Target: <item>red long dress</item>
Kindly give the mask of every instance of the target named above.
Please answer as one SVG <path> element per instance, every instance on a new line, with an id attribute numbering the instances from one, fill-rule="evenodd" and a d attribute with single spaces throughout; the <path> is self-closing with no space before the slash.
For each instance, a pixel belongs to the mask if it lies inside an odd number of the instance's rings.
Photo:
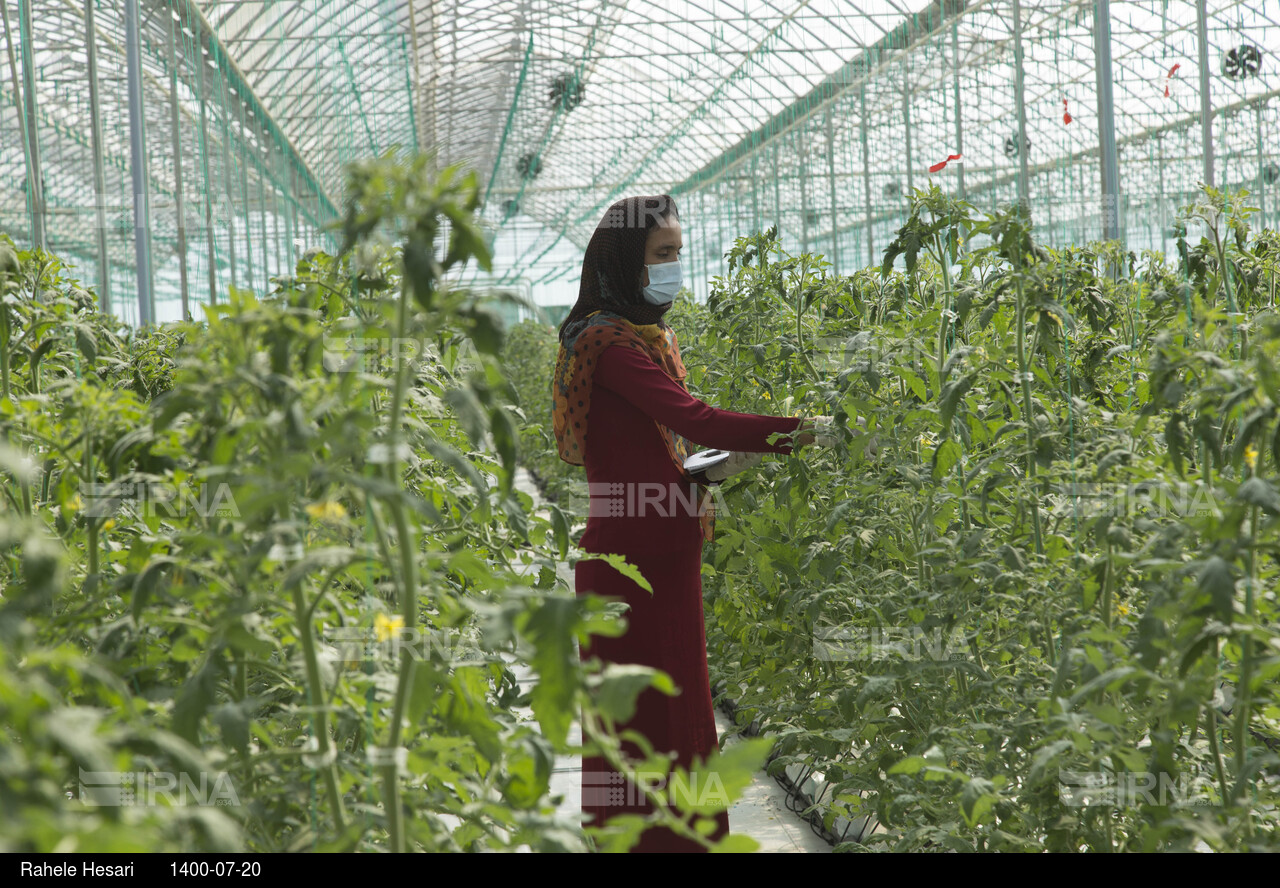
<path id="1" fill-rule="evenodd" d="M 707 667 L 701 579 L 701 532 L 696 509 L 683 505 L 694 498 L 674 466 L 654 420 L 701 446 L 746 452 L 790 453 L 790 446 L 766 443 L 770 434 L 794 432 L 802 420 L 719 411 L 694 398 L 644 354 L 631 348 L 609 347 L 600 353 L 594 369 L 585 464 L 592 505 L 580 546 L 589 553 L 622 553 L 654 587 L 651 596 L 602 561 L 581 561 L 576 568 L 577 595 L 590 593 L 619 598 L 630 604 L 627 633 L 619 638 L 595 637 L 580 651 L 584 660 L 595 656 L 608 663 L 647 665 L 669 673 L 680 692 L 672 698 L 650 688 L 639 696 L 636 715 L 625 727 L 638 731 L 659 751 L 675 752 L 676 763 L 686 768 L 718 747 Z M 651 807 L 639 801 L 637 792 L 599 757 L 583 757 L 582 807 L 594 826 L 620 813 L 651 813 Z M 698 851 L 702 847 L 666 829 L 647 829 L 635 851 Z M 727 808 L 720 816 L 716 839 L 728 834 Z"/>

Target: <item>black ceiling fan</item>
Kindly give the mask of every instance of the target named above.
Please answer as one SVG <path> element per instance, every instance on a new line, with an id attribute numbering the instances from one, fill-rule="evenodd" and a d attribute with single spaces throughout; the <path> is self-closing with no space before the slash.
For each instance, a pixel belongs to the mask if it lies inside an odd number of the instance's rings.
<path id="1" fill-rule="evenodd" d="M 1242 44 L 1241 46 L 1228 50 L 1222 57 L 1222 73 L 1228 78 L 1234 80 L 1242 80 L 1255 77 L 1259 74 L 1262 61 L 1262 53 L 1258 46 L 1251 44 Z"/>
<path id="2" fill-rule="evenodd" d="M 540 159 L 536 154 L 528 153 L 520 157 L 516 164 L 517 170 L 524 179 L 530 180 L 538 176 L 543 169 L 543 165 Z"/>
<path id="3" fill-rule="evenodd" d="M 559 108 L 567 112 L 573 110 L 581 104 L 585 96 L 585 87 L 573 73 L 563 73 L 554 79 L 549 90 L 549 106 L 554 109 Z"/>
<path id="4" fill-rule="evenodd" d="M 1004 146 L 1004 152 L 1006 156 L 1011 158 L 1019 156 L 1019 146 L 1016 132 L 1005 139 Z M 1031 144 L 1029 137 L 1024 137 L 1023 142 L 1026 151 L 1030 152 Z"/>

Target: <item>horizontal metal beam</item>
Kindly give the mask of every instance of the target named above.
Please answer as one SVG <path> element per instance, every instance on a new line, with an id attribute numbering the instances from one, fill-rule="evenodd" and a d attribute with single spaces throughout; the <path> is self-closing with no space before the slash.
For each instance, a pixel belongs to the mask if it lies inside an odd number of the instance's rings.
<path id="1" fill-rule="evenodd" d="M 202 48 L 207 48 L 231 86 L 246 104 L 264 134 L 283 148 L 292 164 L 301 174 L 307 185 L 319 196 L 323 209 L 336 218 L 339 214 L 329 194 L 304 158 L 299 154 L 291 139 L 287 136 L 264 106 L 242 71 L 234 61 L 209 22 L 192 0 L 161 0 L 165 5 L 178 13 L 184 24 L 196 34 L 196 42 Z M 196 63 L 203 64 L 202 58 Z"/>
<path id="2" fill-rule="evenodd" d="M 827 104 L 866 80 L 894 53 L 905 52 L 922 40 L 934 36 L 950 25 L 951 20 L 974 8 L 969 0 L 934 0 L 927 9 L 915 15 L 909 16 L 883 38 L 865 49 L 805 95 L 790 104 L 674 188 L 672 194 L 695 190 L 722 175 L 773 139 L 817 113 Z"/>

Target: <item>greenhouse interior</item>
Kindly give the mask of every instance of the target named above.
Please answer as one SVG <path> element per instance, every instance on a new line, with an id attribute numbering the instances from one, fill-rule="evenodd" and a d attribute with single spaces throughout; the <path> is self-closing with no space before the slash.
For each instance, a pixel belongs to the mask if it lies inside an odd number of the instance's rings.
<path id="1" fill-rule="evenodd" d="M 144 853 L 158 874 L 185 853 L 313 851 L 1219 852 L 1280 849 L 1280 310 L 1280 7 L 1221 0 L 665 0 L 113 0 L 0 0 L 0 539 L 0 852 Z M 669 291 L 651 270 L 675 263 Z"/>

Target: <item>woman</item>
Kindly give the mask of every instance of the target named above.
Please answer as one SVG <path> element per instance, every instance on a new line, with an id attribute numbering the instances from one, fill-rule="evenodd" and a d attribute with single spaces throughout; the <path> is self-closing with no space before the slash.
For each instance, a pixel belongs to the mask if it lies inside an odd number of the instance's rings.
<path id="1" fill-rule="evenodd" d="M 577 302 L 560 328 L 561 347 L 553 385 L 555 428 L 561 458 L 586 468 L 591 505 L 581 547 L 591 553 L 619 553 L 636 566 L 654 589 L 651 596 L 601 560 L 582 561 L 576 567 L 577 595 L 591 593 L 621 599 L 629 605 L 627 632 L 620 638 L 593 637 L 581 652 L 583 658 L 658 668 L 671 676 L 679 692 L 672 697 L 649 688 L 639 696 L 635 717 L 625 726 L 645 736 L 657 752 L 668 752 L 686 769 L 718 748 L 707 668 L 701 585 L 701 546 L 711 535 L 710 513 L 682 464 L 695 445 L 735 451 L 731 462 L 708 480 L 719 480 L 759 460 L 757 453 L 790 453 L 790 443 L 768 443 L 776 432 L 800 446 L 816 441 L 813 432 L 799 430 L 805 420 L 742 414 L 714 409 L 688 395 L 683 382 L 685 374 L 674 332 L 661 321 L 681 285 L 682 234 L 674 201 L 665 196 L 628 198 L 611 206 L 587 246 Z M 595 826 L 617 814 L 651 812 L 633 785 L 624 782 L 600 757 L 583 757 L 583 808 Z M 666 829 L 649 829 L 635 851 L 701 850 L 701 846 Z M 728 834 L 727 808 L 720 816 L 716 840 Z"/>

